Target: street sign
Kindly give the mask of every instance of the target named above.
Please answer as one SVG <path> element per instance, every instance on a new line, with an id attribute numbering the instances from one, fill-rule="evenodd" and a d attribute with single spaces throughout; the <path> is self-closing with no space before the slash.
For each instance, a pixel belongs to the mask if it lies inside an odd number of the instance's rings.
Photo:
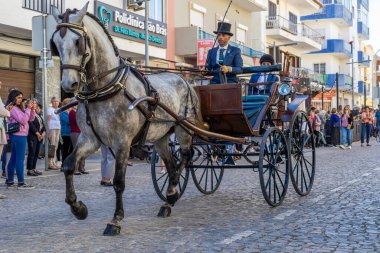
<path id="1" fill-rule="evenodd" d="M 44 22 L 43 15 L 39 15 L 41 16 L 34 16 L 32 19 L 32 49 L 35 51 L 39 51 L 43 50 L 44 45 L 43 40 Z M 46 20 L 46 31 L 47 45 L 47 49 L 50 50 L 50 39 L 55 31 L 56 29 L 57 23 L 55 19 L 52 15 L 47 15 Z"/>
<path id="2" fill-rule="evenodd" d="M 204 40 L 198 40 L 197 49 L 197 66 L 205 66 L 207 58 L 207 54 L 209 50 L 213 47 L 214 41 L 215 40 L 206 39 Z"/>

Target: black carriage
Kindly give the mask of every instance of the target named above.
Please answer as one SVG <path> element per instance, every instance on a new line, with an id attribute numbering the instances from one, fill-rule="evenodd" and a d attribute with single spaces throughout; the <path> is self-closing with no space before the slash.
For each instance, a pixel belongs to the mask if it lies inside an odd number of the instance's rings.
<path id="1" fill-rule="evenodd" d="M 285 198 L 290 178 L 295 190 L 299 195 L 304 196 L 310 192 L 314 181 L 316 161 L 315 156 L 315 146 L 312 128 L 306 113 L 299 108 L 307 96 L 298 94 L 292 85 L 291 80 L 282 74 L 282 81 L 277 83 L 264 83 L 271 86 L 268 95 L 248 95 L 248 88 L 264 84 L 263 83 L 210 85 L 195 87 L 200 99 L 203 119 L 210 132 L 220 134 L 215 137 L 195 131 L 192 148 L 193 158 L 181 175 L 177 188 L 181 197 L 184 192 L 191 174 L 194 183 L 198 190 L 204 194 L 212 194 L 217 190 L 221 183 L 225 169 L 251 169 L 259 173 L 261 189 L 265 199 L 270 206 L 279 206 Z M 158 161 L 158 155 L 154 150 L 152 157 L 151 169 L 154 188 L 161 199 L 166 200 L 164 191 L 168 183 L 168 176 L 164 169 L 164 164 Z M 280 71 L 281 65 L 269 67 L 244 68 L 246 72 Z M 180 161 L 179 146 L 174 137 L 170 142 L 170 148 L 176 160 Z"/>

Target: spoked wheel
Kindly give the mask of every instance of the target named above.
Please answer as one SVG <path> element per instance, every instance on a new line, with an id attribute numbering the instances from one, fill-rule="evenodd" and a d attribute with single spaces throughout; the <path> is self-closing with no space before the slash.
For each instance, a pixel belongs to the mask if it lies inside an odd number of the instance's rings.
<path id="1" fill-rule="evenodd" d="M 151 171 L 153 183 L 156 192 L 159 197 L 164 201 L 166 201 L 166 192 L 169 182 L 169 176 L 164 164 L 160 158 L 158 154 L 155 149 L 152 154 L 151 161 Z M 180 176 L 179 181 L 177 185 L 177 191 L 179 194 L 179 199 L 185 191 L 188 181 L 189 177 L 189 168 L 184 168 Z M 170 148 L 174 156 L 176 163 L 179 163 L 180 159 L 180 154 L 179 145 L 175 145 L 175 141 L 170 143 Z"/>
<path id="2" fill-rule="evenodd" d="M 222 146 L 210 145 L 193 145 L 193 152 L 194 152 L 192 161 L 190 165 L 192 177 L 195 185 L 200 192 L 204 194 L 212 194 L 217 190 L 220 185 L 224 173 L 223 162 L 225 151 Z"/>
<path id="3" fill-rule="evenodd" d="M 267 129 L 263 137 L 260 148 L 259 165 L 259 171 L 260 183 L 263 195 L 268 204 L 275 207 L 281 204 L 285 197 L 289 181 L 290 156 L 286 139 L 281 130 L 275 127 Z"/>
<path id="4" fill-rule="evenodd" d="M 291 154 L 291 167 L 290 174 L 292 183 L 296 191 L 299 195 L 304 196 L 308 194 L 311 190 L 313 184 L 315 173 L 315 163 L 316 165 L 315 156 L 315 142 L 311 124 L 310 123 L 305 112 L 299 111 L 293 117 L 290 126 L 290 133 L 289 137 Z"/>

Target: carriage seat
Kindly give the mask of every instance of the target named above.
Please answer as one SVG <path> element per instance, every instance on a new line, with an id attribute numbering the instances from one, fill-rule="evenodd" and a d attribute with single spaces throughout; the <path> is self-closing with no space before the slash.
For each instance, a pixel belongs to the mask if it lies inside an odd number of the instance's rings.
<path id="1" fill-rule="evenodd" d="M 243 105 L 243 110 L 249 121 L 252 126 L 253 126 L 262 108 L 266 105 L 270 98 L 269 96 L 265 95 L 247 95 L 249 96 L 244 96 L 242 97 Z"/>

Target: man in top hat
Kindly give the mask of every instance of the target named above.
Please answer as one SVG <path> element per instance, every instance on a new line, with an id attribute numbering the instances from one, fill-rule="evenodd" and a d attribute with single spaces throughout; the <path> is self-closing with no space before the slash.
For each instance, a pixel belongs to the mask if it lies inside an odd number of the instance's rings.
<path id="1" fill-rule="evenodd" d="M 230 32 L 231 28 L 231 24 L 224 22 L 219 22 L 217 31 L 214 31 L 215 35 L 216 33 L 219 46 L 212 49 L 208 51 L 206 63 L 206 70 L 211 71 L 211 75 L 214 77 L 211 80 L 211 84 L 235 83 L 239 82 L 236 75 L 242 73 L 243 61 L 241 55 L 241 51 L 239 48 L 229 45 L 228 43 L 230 39 L 234 34 Z"/>
<path id="2" fill-rule="evenodd" d="M 278 75 L 272 74 L 261 73 L 257 73 L 252 75 L 250 80 L 249 83 L 256 83 L 273 82 L 277 82 L 281 79 Z M 271 85 L 259 85 L 261 86 L 256 86 L 254 87 L 250 86 L 248 92 L 249 95 L 270 95 L 270 93 Z M 260 65 L 263 66 L 267 66 L 274 65 L 274 60 L 272 56 L 268 54 L 264 54 L 260 59 Z"/>

